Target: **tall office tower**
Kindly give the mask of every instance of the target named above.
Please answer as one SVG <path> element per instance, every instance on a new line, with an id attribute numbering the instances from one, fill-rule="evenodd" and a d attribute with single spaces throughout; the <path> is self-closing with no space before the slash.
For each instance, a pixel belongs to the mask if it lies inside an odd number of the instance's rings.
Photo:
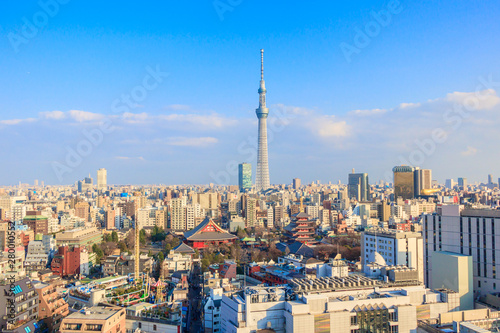
<path id="1" fill-rule="evenodd" d="M 293 189 L 297 190 L 298 189 L 300 188 L 301 184 L 301 179 L 297 178 L 294 178 L 293 181 Z"/>
<path id="2" fill-rule="evenodd" d="M 467 179 L 468 178 L 458 178 L 458 185 L 462 190 L 466 188 L 468 186 Z"/>
<path id="3" fill-rule="evenodd" d="M 493 178 L 491 174 L 489 174 L 488 177 L 488 185 L 494 184 L 493 183 Z"/>
<path id="4" fill-rule="evenodd" d="M 449 189 L 453 189 L 455 185 L 455 183 L 453 179 L 446 179 L 445 182 L 445 187 Z"/>
<path id="5" fill-rule="evenodd" d="M 37 187 L 38 187 L 39 183 L 37 179 L 35 179 L 34 182 L 34 186 Z"/>
<path id="6" fill-rule="evenodd" d="M 498 292 L 500 285 L 500 268 L 496 261 L 499 251 L 500 235 L 500 210 L 485 208 L 468 208 L 458 205 L 444 205 L 437 209 L 437 213 L 427 214 L 422 215 L 422 232 L 424 239 L 424 264 L 426 268 L 425 275 L 425 282 L 428 286 L 433 285 L 433 271 L 437 266 L 434 261 L 436 252 L 452 253 L 472 257 L 472 267 L 468 268 L 472 271 L 473 287 L 476 297 Z M 468 272 L 459 272 L 459 277 L 454 281 L 448 283 L 456 282 L 462 275 L 466 276 Z"/>
<path id="7" fill-rule="evenodd" d="M 176 198 L 171 200 L 171 221 L 170 228 L 176 230 L 186 230 L 186 212 L 185 208 L 187 203 L 187 197 L 183 197 L 181 198 Z"/>
<path id="8" fill-rule="evenodd" d="M 432 187 L 432 171 L 429 169 L 421 169 L 417 167 L 416 167 L 414 171 L 414 195 L 415 197 L 421 195 L 421 191 L 425 189 L 431 189 Z"/>
<path id="9" fill-rule="evenodd" d="M 267 119 L 269 110 L 266 106 L 266 91 L 264 77 L 264 73 L 263 56 L 264 50 L 261 48 L 261 74 L 260 87 L 258 91 L 259 95 L 259 108 L 255 110 L 259 120 L 258 129 L 258 154 L 256 178 L 256 190 L 260 191 L 268 189 L 270 186 L 269 174 L 268 157 L 267 130 Z"/>
<path id="10" fill-rule="evenodd" d="M 101 168 L 97 170 L 97 190 L 100 191 L 105 191 L 107 188 L 107 171 L 105 168 Z"/>
<path id="11" fill-rule="evenodd" d="M 244 192 L 251 189 L 252 185 L 252 173 L 251 164 L 247 163 L 243 163 L 239 164 L 239 188 L 240 192 Z"/>
<path id="12" fill-rule="evenodd" d="M 368 173 L 354 173 L 354 168 L 351 174 L 349 174 L 348 179 L 348 197 L 356 199 L 358 201 L 370 201 L 370 189 L 368 181 Z"/>
<path id="13" fill-rule="evenodd" d="M 397 166 L 393 168 L 394 178 L 394 202 L 400 197 L 404 200 L 412 199 L 414 196 L 414 168 L 409 166 Z"/>

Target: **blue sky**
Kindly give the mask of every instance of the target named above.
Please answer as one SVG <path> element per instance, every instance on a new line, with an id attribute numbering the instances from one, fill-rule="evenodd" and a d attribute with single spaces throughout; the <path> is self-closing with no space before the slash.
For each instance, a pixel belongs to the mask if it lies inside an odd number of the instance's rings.
<path id="1" fill-rule="evenodd" d="M 421 167 L 433 169 L 435 179 L 466 177 L 471 181 L 484 181 L 488 173 L 500 177 L 498 154 L 491 154 L 497 147 L 500 104 L 497 92 L 500 88 L 499 26 L 500 6 L 497 1 L 399 1 L 318 1 L 311 4 L 297 1 L 183 1 L 127 3 L 120 2 L 62 1 L 55 8 L 53 0 L 48 7 L 34 1 L 5 1 L 0 16 L 0 143 L 4 159 L 0 183 L 6 185 L 43 180 L 48 184 L 70 184 L 101 167 L 108 168 L 108 183 L 167 184 L 237 183 L 233 163 L 246 161 L 256 165 L 253 147 L 257 130 L 255 109 L 258 105 L 259 49 L 265 48 L 265 74 L 270 110 L 270 174 L 272 183 L 290 183 L 294 177 L 325 182 L 346 181 L 350 168 L 369 173 L 372 182 L 386 178 L 391 168 L 406 161 Z M 85 146 L 86 134 L 99 129 L 103 121 L 109 121 L 113 128 L 72 163 L 67 163 L 68 152 Z M 124 110 L 122 96 L 143 91 L 144 79 L 151 87 Z M 374 16 L 381 11 L 392 12 L 387 24 L 380 24 Z M 355 42 L 370 28 L 376 29 L 360 44 Z M 152 71 L 162 72 L 160 81 L 148 80 Z M 358 50 L 347 58 L 344 52 L 346 44 Z M 444 140 L 434 138 L 432 133 L 446 135 Z"/>

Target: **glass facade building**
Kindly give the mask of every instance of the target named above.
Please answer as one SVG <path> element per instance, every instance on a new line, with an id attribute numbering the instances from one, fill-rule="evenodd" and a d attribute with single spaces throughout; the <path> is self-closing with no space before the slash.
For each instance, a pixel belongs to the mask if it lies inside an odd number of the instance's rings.
<path id="1" fill-rule="evenodd" d="M 252 187 L 252 171 L 251 164 L 249 163 L 242 163 L 240 164 L 239 165 L 239 173 L 238 171 L 239 177 L 239 188 L 240 192 L 244 192 L 251 189 Z"/>

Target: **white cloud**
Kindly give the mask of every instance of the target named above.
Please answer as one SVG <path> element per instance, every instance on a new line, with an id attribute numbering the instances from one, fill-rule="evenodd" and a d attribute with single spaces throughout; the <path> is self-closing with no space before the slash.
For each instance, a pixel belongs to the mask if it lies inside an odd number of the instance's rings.
<path id="1" fill-rule="evenodd" d="M 354 110 L 349 112 L 349 114 L 359 116 L 370 116 L 383 114 L 387 112 L 387 109 L 369 109 L 367 110 Z"/>
<path id="2" fill-rule="evenodd" d="M 136 157 L 120 156 L 114 156 L 114 159 L 121 160 L 138 160 L 143 161 L 145 160 L 142 156 Z"/>
<path id="3" fill-rule="evenodd" d="M 398 107 L 401 109 L 405 109 L 412 108 L 420 107 L 421 105 L 421 103 L 401 103 Z"/>
<path id="4" fill-rule="evenodd" d="M 460 104 L 470 110 L 488 110 L 500 104 L 500 99 L 494 89 L 487 89 L 482 91 L 472 92 L 455 92 L 447 94 L 445 100 L 454 103 Z"/>
<path id="5" fill-rule="evenodd" d="M 320 116 L 314 118 L 309 124 L 309 128 L 317 135 L 322 138 L 336 138 L 347 137 L 350 133 L 350 127 L 346 121 L 336 121 L 334 116 Z"/>
<path id="6" fill-rule="evenodd" d="M 234 119 L 228 118 L 224 116 L 220 115 L 216 113 L 213 113 L 209 115 L 185 114 L 176 114 L 162 115 L 158 118 L 169 122 L 183 122 L 188 123 L 194 125 L 203 126 L 209 128 L 221 128 L 234 125 L 238 122 Z"/>
<path id="7" fill-rule="evenodd" d="M 167 138 L 164 142 L 165 144 L 173 146 L 181 146 L 198 147 L 202 147 L 214 144 L 218 142 L 218 139 L 211 137 L 170 137 L 172 138 Z"/>
<path id="8" fill-rule="evenodd" d="M 17 125 L 21 123 L 28 122 L 32 122 L 37 120 L 34 118 L 27 118 L 25 119 L 18 119 L 2 120 L 1 119 L 0 124 L 5 125 Z"/>
<path id="9" fill-rule="evenodd" d="M 464 156 L 472 156 L 476 154 L 477 152 L 477 148 L 476 148 L 469 146 L 468 146 L 466 150 L 461 152 L 461 155 Z"/>
<path id="10" fill-rule="evenodd" d="M 77 121 L 78 122 L 82 122 L 95 121 L 103 119 L 105 116 L 102 114 L 94 113 L 86 111 L 76 110 L 71 110 L 67 112 L 67 113 L 71 119 L 73 119 Z"/>
<path id="11" fill-rule="evenodd" d="M 123 113 L 122 117 L 126 122 L 131 123 L 136 123 L 143 122 L 149 119 L 149 115 L 146 113 L 145 112 L 136 114 L 134 113 L 124 112 L 126 113 Z"/>
<path id="12" fill-rule="evenodd" d="M 39 114 L 41 119 L 42 118 L 56 120 L 58 120 L 66 118 L 66 113 L 61 111 L 48 111 L 44 112 L 40 112 Z"/>

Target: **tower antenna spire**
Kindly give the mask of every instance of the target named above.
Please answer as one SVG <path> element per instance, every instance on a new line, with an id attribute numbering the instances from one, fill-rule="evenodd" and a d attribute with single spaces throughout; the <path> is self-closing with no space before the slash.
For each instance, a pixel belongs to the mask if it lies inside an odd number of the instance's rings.
<path id="1" fill-rule="evenodd" d="M 259 50 L 261 51 L 261 80 L 264 80 L 264 49 Z"/>
<path id="2" fill-rule="evenodd" d="M 268 157 L 267 130 L 267 121 L 269 110 L 266 106 L 266 91 L 264 77 L 263 49 L 261 49 L 261 75 L 260 86 L 258 90 L 259 96 L 259 106 L 256 110 L 256 115 L 259 120 L 258 131 L 258 149 L 257 164 L 256 187 L 256 191 L 262 191 L 270 188 L 269 174 Z"/>

